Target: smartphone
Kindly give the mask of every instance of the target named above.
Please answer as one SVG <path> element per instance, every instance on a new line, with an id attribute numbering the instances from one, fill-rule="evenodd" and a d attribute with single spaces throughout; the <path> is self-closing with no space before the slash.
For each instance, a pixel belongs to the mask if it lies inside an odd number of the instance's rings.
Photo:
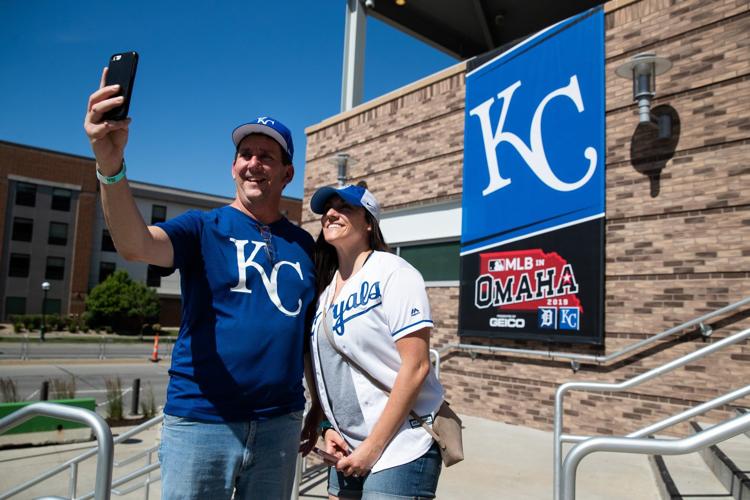
<path id="1" fill-rule="evenodd" d="M 328 463 L 332 465 L 337 463 L 339 459 L 339 458 L 334 455 L 333 455 L 322 450 L 316 446 L 311 450 L 322 458 Z"/>
<path id="2" fill-rule="evenodd" d="M 108 69 L 105 82 L 107 86 L 116 84 L 120 84 L 120 90 L 114 97 L 119 96 L 123 96 L 124 100 L 122 105 L 107 112 L 103 116 L 103 120 L 110 120 L 114 121 L 126 119 L 128 114 L 138 61 L 138 56 L 137 52 L 132 51 L 115 54 L 110 57 Z"/>

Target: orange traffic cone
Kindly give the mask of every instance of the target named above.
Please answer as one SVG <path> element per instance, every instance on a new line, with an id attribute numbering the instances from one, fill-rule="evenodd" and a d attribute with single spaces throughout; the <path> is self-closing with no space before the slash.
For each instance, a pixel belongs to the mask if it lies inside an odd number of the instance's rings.
<path id="1" fill-rule="evenodd" d="M 158 362 L 160 359 L 158 356 L 159 337 L 157 333 L 154 338 L 154 342 L 152 354 L 150 358 L 149 357 L 150 361 L 154 362 Z"/>

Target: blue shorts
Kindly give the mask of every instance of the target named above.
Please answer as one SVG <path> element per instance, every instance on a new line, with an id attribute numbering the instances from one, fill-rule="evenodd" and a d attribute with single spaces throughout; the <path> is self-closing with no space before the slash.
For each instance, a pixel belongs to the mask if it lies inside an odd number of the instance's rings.
<path id="1" fill-rule="evenodd" d="M 441 458 L 437 444 L 433 443 L 432 447 L 421 457 L 411 462 L 374 473 L 369 474 L 362 478 L 347 477 L 333 467 L 329 468 L 328 487 L 328 494 L 348 499 L 379 500 L 408 499 L 413 500 L 430 499 L 434 498 L 441 469 Z"/>
<path id="2" fill-rule="evenodd" d="M 295 467 L 298 451 L 303 412 L 299 411 L 262 421 L 232 422 L 225 423 L 200 421 L 165 414 L 159 455 L 161 463 L 162 491 L 161 499 L 166 500 L 206 499 L 219 500 L 260 498 L 267 499 L 279 499 L 290 498 L 294 483 Z"/>

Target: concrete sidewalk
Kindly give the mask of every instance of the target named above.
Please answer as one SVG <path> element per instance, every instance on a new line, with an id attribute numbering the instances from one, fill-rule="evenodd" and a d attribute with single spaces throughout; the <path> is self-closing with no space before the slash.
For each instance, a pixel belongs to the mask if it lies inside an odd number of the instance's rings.
<path id="1" fill-rule="evenodd" d="M 464 448 L 466 460 L 442 471 L 436 498 L 448 500 L 480 499 L 547 500 L 552 498 L 553 433 L 517 426 L 513 426 L 477 417 L 461 416 L 464 423 Z M 635 499 L 644 500 L 659 499 L 657 486 L 646 456 L 608 453 L 598 453 L 584 459 L 578 471 L 577 500 L 630 500 Z M 300 499 L 314 499 L 327 498 L 325 474 L 321 473 L 301 487 Z"/>
<path id="2" fill-rule="evenodd" d="M 62 445 L 53 445 L 0 450 L 0 495 L 11 489 L 39 476 L 68 461 L 96 447 L 96 442 L 92 440 L 87 442 Z M 14 499 L 29 499 L 44 496 L 58 496 L 70 498 L 69 489 L 70 468 L 12 497 Z M 115 462 L 122 461 L 159 444 L 161 426 L 157 425 L 115 446 Z M 93 491 L 96 473 L 96 455 L 80 463 L 78 470 L 78 485 L 76 496 L 81 496 Z M 113 480 L 115 480 L 146 465 L 146 457 L 129 464 L 113 468 Z M 144 499 L 144 488 L 119 497 L 113 494 L 111 498 Z M 149 499 L 159 500 L 160 496 L 160 481 L 150 487 Z M 117 488 L 121 491 L 133 486 L 139 481 L 142 485 L 146 476 Z M 115 438 L 132 427 L 117 427 L 111 429 Z M 153 462 L 158 461 L 157 453 L 153 453 Z M 151 475 L 158 478 L 158 470 Z"/>
<path id="3" fill-rule="evenodd" d="M 464 441 L 466 461 L 442 471 L 437 498 L 450 500 L 479 499 L 552 499 L 552 433 L 496 422 L 481 418 L 464 416 Z M 646 456 L 604 453 L 597 453 L 585 459 L 578 470 L 577 500 L 606 499 L 610 500 L 629 499 L 649 500 L 659 498 L 656 483 Z M 89 449 L 93 442 L 75 445 L 39 447 L 11 450 L 0 450 L 0 494 Z M 116 447 L 116 460 L 121 460 L 158 443 L 160 426 L 157 426 Z M 64 472 L 14 498 L 32 498 L 43 495 L 67 495 L 68 473 Z M 325 472 L 320 470 L 301 484 L 300 499 L 314 499 L 327 498 Z M 79 470 L 79 496 L 93 488 L 95 460 L 89 458 Z M 116 468 L 112 477 L 117 478 L 143 465 L 145 460 L 122 468 Z M 149 498 L 159 499 L 161 483 L 156 483 L 151 488 Z M 143 498 L 145 492 L 141 489 L 120 498 Z M 112 431 L 121 433 L 127 430 L 118 428 Z"/>

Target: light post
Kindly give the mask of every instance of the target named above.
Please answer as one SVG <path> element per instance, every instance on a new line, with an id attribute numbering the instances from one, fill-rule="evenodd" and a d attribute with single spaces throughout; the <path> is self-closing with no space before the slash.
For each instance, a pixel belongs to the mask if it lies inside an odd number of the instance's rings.
<path id="1" fill-rule="evenodd" d="M 46 281 L 40 285 L 43 291 L 42 314 L 42 322 L 40 330 L 40 341 L 43 342 L 45 341 L 46 319 L 46 309 L 47 295 L 50 288 L 50 283 Z"/>

